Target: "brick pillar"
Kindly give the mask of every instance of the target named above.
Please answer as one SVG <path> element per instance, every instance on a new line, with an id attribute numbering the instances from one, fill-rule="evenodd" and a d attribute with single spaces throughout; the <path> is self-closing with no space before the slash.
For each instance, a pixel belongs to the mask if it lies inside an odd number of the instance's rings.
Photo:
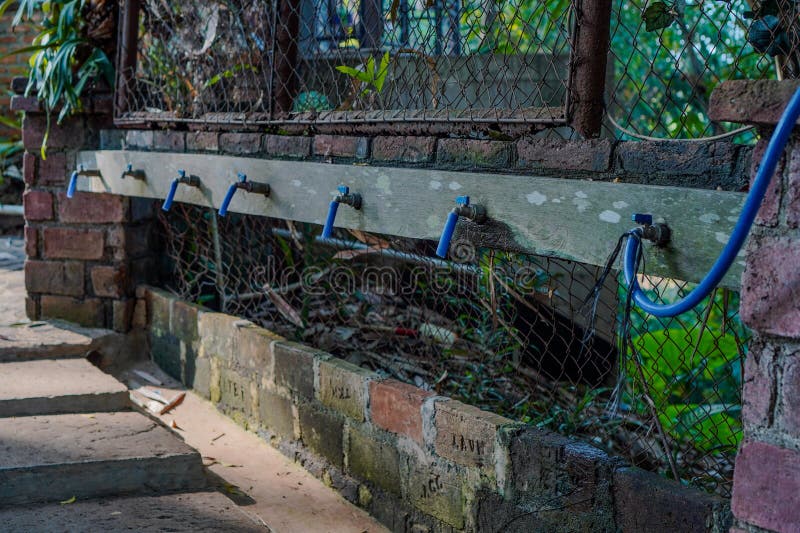
<path id="1" fill-rule="evenodd" d="M 149 263 L 140 259 L 149 254 L 147 221 L 153 214 L 142 201 L 110 194 L 76 193 L 72 199 L 67 199 L 65 193 L 69 176 L 75 167 L 77 151 L 100 148 L 100 129 L 111 127 L 110 95 L 98 95 L 89 99 L 85 107 L 87 112 L 64 121 L 63 125 L 56 125 L 53 116 L 45 160 L 40 157 L 40 147 L 46 128 L 46 116 L 35 99 L 16 96 L 12 102 L 12 109 L 26 112 L 23 127 L 25 192 L 23 199 L 25 217 L 27 313 L 30 319 L 58 318 L 86 326 L 112 328 L 119 331 L 128 331 L 133 308 L 133 288 L 136 281 L 144 281 Z"/>
<path id="2" fill-rule="evenodd" d="M 789 144 L 759 213 L 749 241 L 742 283 L 740 315 L 754 334 L 744 367 L 743 412 L 744 438 L 735 465 L 732 509 L 738 525 L 731 531 L 800 531 L 800 230 L 800 137 L 796 132 Z M 751 173 L 754 177 L 773 127 L 800 82 L 768 82 L 738 81 L 725 83 L 716 90 L 712 98 L 712 119 L 761 125 L 763 138 L 754 153 Z"/>

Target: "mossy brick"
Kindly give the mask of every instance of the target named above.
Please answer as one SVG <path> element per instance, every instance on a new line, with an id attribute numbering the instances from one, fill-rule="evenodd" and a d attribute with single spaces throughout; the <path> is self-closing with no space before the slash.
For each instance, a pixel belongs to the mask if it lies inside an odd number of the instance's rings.
<path id="1" fill-rule="evenodd" d="M 530 497 L 546 496 L 558 492 L 559 488 L 567 483 L 565 467 L 565 449 L 570 442 L 566 437 L 544 430 L 536 428 L 528 428 L 513 436 L 509 445 L 509 461 L 508 470 L 509 482 L 515 493 Z"/>
<path id="2" fill-rule="evenodd" d="M 440 139 L 438 142 L 437 159 L 440 164 L 454 166 L 460 168 L 470 168 L 474 167 L 489 168 L 505 168 L 511 165 L 514 149 L 514 145 L 510 142 L 472 139 Z"/>
<path id="3" fill-rule="evenodd" d="M 274 378 L 276 386 L 286 388 L 294 395 L 303 399 L 310 400 L 314 398 L 314 364 L 315 358 L 323 359 L 329 357 L 325 352 L 320 352 L 302 344 L 286 342 L 277 342 L 273 344 L 274 368 Z"/>
<path id="4" fill-rule="evenodd" d="M 271 382 L 273 381 L 273 366 L 274 360 L 272 350 L 272 343 L 284 339 L 268 330 L 252 325 L 238 327 L 237 349 L 233 355 L 235 364 L 239 367 L 254 371 Z"/>
<path id="5" fill-rule="evenodd" d="M 230 360 L 235 352 L 238 348 L 238 335 L 236 322 L 241 320 L 236 317 L 222 313 L 204 312 L 199 315 L 198 320 L 198 332 L 200 343 L 201 354 L 207 357 L 216 357 L 226 360 Z"/>
<path id="6" fill-rule="evenodd" d="M 353 424 L 348 427 L 347 470 L 351 476 L 368 481 L 391 493 L 400 495 L 402 491 L 400 470 L 401 458 L 394 437 L 389 434 L 376 431 L 363 424 Z"/>
<path id="7" fill-rule="evenodd" d="M 211 378 L 211 360 L 204 357 L 199 357 L 192 360 L 193 370 L 191 374 L 191 381 L 187 381 L 186 385 L 190 387 L 201 396 L 206 399 L 210 399 L 210 393 L 212 385 Z M 218 383 L 214 383 L 215 387 L 219 387 Z"/>
<path id="8" fill-rule="evenodd" d="M 343 446 L 344 418 L 339 414 L 328 410 L 312 402 L 305 402 L 298 405 L 299 424 L 302 441 L 311 451 L 323 457 L 338 468 L 343 468 L 344 451 Z"/>
<path id="9" fill-rule="evenodd" d="M 368 395 L 367 387 L 370 380 L 378 378 L 377 374 L 336 358 L 332 358 L 326 361 L 322 361 L 319 366 L 319 399 L 323 404 L 336 410 L 357 421 L 361 422 L 365 421 L 365 413 Z"/>
<path id="10" fill-rule="evenodd" d="M 437 461 L 426 465 L 416 463 L 411 466 L 408 474 L 406 491 L 407 497 L 412 504 L 422 511 L 437 518 L 458 529 L 463 529 L 465 525 L 465 516 L 464 509 L 465 499 L 462 487 L 462 476 L 454 466 L 443 461 Z"/>
<path id="11" fill-rule="evenodd" d="M 615 524 L 619 531 L 641 531 L 663 533 L 679 531 L 686 532 L 727 531 L 730 526 L 730 515 L 728 511 L 728 501 L 695 488 L 685 487 L 674 481 L 634 467 L 617 469 L 613 475 L 613 495 Z M 772 478 L 765 487 L 769 486 L 767 493 L 775 489 L 775 494 L 786 494 L 776 489 Z M 734 511 L 737 517 L 742 517 L 736 510 L 736 492 L 738 487 L 734 487 Z M 771 530 L 776 525 L 758 524 Z M 760 508 L 765 508 L 763 500 L 755 504 Z M 796 510 L 797 506 L 793 504 L 793 512 L 796 517 L 800 515 Z M 797 528 L 790 528 L 785 531 L 797 531 Z M 793 525 L 800 526 L 800 518 Z M 799 486 L 794 480 L 791 485 Z M 755 498 L 751 501 L 756 502 L 759 498 Z"/>
<path id="12" fill-rule="evenodd" d="M 435 418 L 436 436 L 434 446 L 436 453 L 440 456 L 468 466 L 489 466 L 493 465 L 496 435 L 499 428 L 513 423 L 510 419 L 455 401 L 436 401 L 435 410 Z"/>
<path id="13" fill-rule="evenodd" d="M 170 331 L 170 319 L 173 302 L 175 298 L 167 292 L 158 289 L 147 287 L 145 290 L 145 298 L 147 310 L 147 322 L 149 329 L 157 333 L 166 333 Z"/>
<path id="14" fill-rule="evenodd" d="M 220 397 L 218 402 L 220 409 L 241 425 L 246 426 L 257 420 L 258 410 L 258 395 L 256 391 L 256 382 L 253 376 L 240 373 L 230 368 L 222 367 L 220 371 L 219 386 Z"/>
<path id="15" fill-rule="evenodd" d="M 179 300 L 175 300 L 173 304 L 171 313 L 170 332 L 184 342 L 195 351 L 196 346 L 199 341 L 198 326 L 199 315 L 204 311 L 204 308 L 198 305 Z"/>
<path id="16" fill-rule="evenodd" d="M 291 401 L 263 388 L 259 390 L 259 419 L 261 426 L 266 427 L 280 437 L 287 440 L 295 439 L 294 409 Z"/>
<path id="17" fill-rule="evenodd" d="M 167 331 L 159 332 L 151 331 L 149 337 L 150 351 L 152 360 L 163 370 L 168 374 L 174 378 L 180 380 L 182 379 L 182 367 L 180 343 L 179 339 Z"/>

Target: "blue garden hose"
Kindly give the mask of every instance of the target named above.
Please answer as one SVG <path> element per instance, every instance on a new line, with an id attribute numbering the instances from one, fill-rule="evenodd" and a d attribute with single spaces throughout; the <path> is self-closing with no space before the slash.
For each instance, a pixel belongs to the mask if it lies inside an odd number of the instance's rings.
<path id="1" fill-rule="evenodd" d="M 670 304 L 659 304 L 651 301 L 637 283 L 636 274 L 642 230 L 639 228 L 632 230 L 626 245 L 624 259 L 624 276 L 635 303 L 645 312 L 658 317 L 672 317 L 690 310 L 699 304 L 719 283 L 735 260 L 745 241 L 751 228 L 786 144 L 800 115 L 800 89 L 798 89 L 787 106 L 771 138 L 738 220 L 728 241 L 715 263 L 702 281 L 685 298 Z"/>

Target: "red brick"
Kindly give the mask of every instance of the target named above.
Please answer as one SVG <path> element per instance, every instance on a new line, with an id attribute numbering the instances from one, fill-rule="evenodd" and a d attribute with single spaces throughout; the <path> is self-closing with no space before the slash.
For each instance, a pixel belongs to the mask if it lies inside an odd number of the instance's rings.
<path id="1" fill-rule="evenodd" d="M 762 339 L 758 339 L 751 343 L 750 350 L 745 360 L 745 373 L 743 387 L 743 395 L 742 416 L 743 422 L 748 431 L 757 428 L 767 427 L 771 425 L 776 395 L 775 372 L 775 350 L 774 345 Z"/>
<path id="2" fill-rule="evenodd" d="M 23 170 L 24 182 L 29 185 L 33 185 L 35 183 L 36 173 L 36 162 L 37 158 L 33 154 L 29 152 L 25 152 L 23 158 Z"/>
<path id="3" fill-rule="evenodd" d="M 342 157 L 362 159 L 369 157 L 369 139 L 365 137 L 330 135 L 316 135 L 313 140 L 313 149 L 315 155 L 327 157 Z"/>
<path id="4" fill-rule="evenodd" d="M 204 132 L 188 132 L 186 140 L 186 146 L 188 150 L 197 151 L 219 151 L 219 144 L 218 133 L 214 132 Z"/>
<path id="5" fill-rule="evenodd" d="M 795 451 L 756 441 L 744 443 L 737 457 L 734 475 L 734 485 L 731 505 L 734 516 L 738 519 L 763 528 L 778 531 L 800 531 L 800 453 Z"/>
<path id="6" fill-rule="evenodd" d="M 24 229 L 24 233 L 26 256 L 29 258 L 34 258 L 38 257 L 38 229 L 26 225 Z"/>
<path id="7" fill-rule="evenodd" d="M 795 144 L 791 152 L 788 175 L 788 182 L 786 186 L 786 195 L 787 197 L 785 210 L 786 216 L 786 222 L 789 227 L 794 228 L 800 227 L 800 196 L 800 144 Z M 780 183 L 780 176 L 776 175 L 772 180 Z"/>
<path id="8" fill-rule="evenodd" d="M 434 154 L 436 141 L 435 137 L 404 136 L 388 136 L 386 137 L 378 137 L 373 140 L 373 158 L 377 161 L 394 161 L 408 163 L 423 163 L 432 161 Z"/>
<path id="9" fill-rule="evenodd" d="M 153 149 L 166 151 L 181 152 L 185 151 L 186 145 L 185 133 L 178 131 L 155 131 L 153 134 Z"/>
<path id="10" fill-rule="evenodd" d="M 785 359 L 782 380 L 781 392 L 779 397 L 778 416 L 778 423 L 782 430 L 787 433 L 796 438 L 800 437 L 800 361 L 797 353 Z M 752 355 L 748 354 L 748 360 Z"/>
<path id="11" fill-rule="evenodd" d="M 66 184 L 67 180 L 67 169 L 66 154 L 59 152 L 51 152 L 47 153 L 47 159 L 38 161 L 38 184 L 48 186 L 62 186 Z"/>
<path id="12" fill-rule="evenodd" d="M 747 263 L 742 279 L 740 314 L 745 324 L 761 333 L 792 337 L 800 337 L 800 272 L 796 267 L 800 262 L 800 240 L 788 238 L 762 237 L 753 239 L 749 246 Z"/>
<path id="13" fill-rule="evenodd" d="M 23 196 L 24 214 L 25 220 L 51 220 L 53 217 L 53 199 L 51 193 L 44 191 L 29 190 Z"/>
<path id="14" fill-rule="evenodd" d="M 90 260 L 102 259 L 103 255 L 105 240 L 103 231 L 90 229 L 56 228 L 45 228 L 43 232 L 44 246 L 44 255 L 48 258 L 66 258 Z"/>
<path id="15" fill-rule="evenodd" d="M 512 163 L 513 144 L 507 142 L 470 139 L 440 139 L 438 143 L 437 158 L 438 162 L 442 164 L 468 168 L 479 167 L 506 168 Z"/>
<path id="16" fill-rule="evenodd" d="M 370 383 L 370 412 L 373 423 L 379 427 L 392 432 L 405 435 L 422 444 L 423 440 L 423 430 L 421 408 L 425 400 L 433 396 L 432 392 L 422 390 L 416 387 L 393 380 L 389 380 L 381 382 L 374 381 Z"/>
<path id="17" fill-rule="evenodd" d="M 303 136 L 265 135 L 265 149 L 268 154 L 283 157 L 293 157 L 304 158 L 309 156 L 311 151 L 311 138 Z"/>
<path id="18" fill-rule="evenodd" d="M 709 118 L 713 121 L 724 121 L 751 124 L 776 125 L 786 106 L 800 84 L 797 80 L 730 80 L 716 86 L 711 96 L 709 107 Z"/>
<path id="19" fill-rule="evenodd" d="M 118 223 L 126 220 L 126 206 L 127 202 L 124 196 L 102 193 L 76 192 L 72 198 L 67 198 L 65 193 L 58 193 L 58 203 L 59 221 L 66 223 Z"/>
<path id="20" fill-rule="evenodd" d="M 98 299 L 91 299 L 81 300 L 65 296 L 58 296 L 42 295 L 40 303 L 40 313 L 42 318 L 47 318 L 60 319 L 64 320 L 88 327 L 104 327 L 105 323 L 103 302 Z"/>
<path id="21" fill-rule="evenodd" d="M 84 292 L 84 268 L 83 263 L 75 261 L 58 262 L 50 261 L 25 261 L 25 283 L 27 292 L 54 294 L 70 296 L 82 296 Z"/>
<path id="22" fill-rule="evenodd" d="M 221 151 L 233 154 L 253 154 L 257 153 L 261 150 L 262 142 L 262 135 L 257 133 L 222 133 L 219 138 L 219 147 Z"/>
<path id="23" fill-rule="evenodd" d="M 96 266 L 91 269 L 91 277 L 94 296 L 117 298 L 125 293 L 128 285 L 128 277 L 125 267 L 103 266 Z"/>
<path id="24" fill-rule="evenodd" d="M 562 171 L 603 172 L 609 170 L 611 163 L 612 143 L 607 139 L 594 139 L 583 141 L 571 141 L 559 139 L 529 138 L 517 142 L 518 167 Z"/>
<path id="25" fill-rule="evenodd" d="M 25 300 L 26 310 L 26 315 L 30 320 L 35 321 L 40 319 L 39 306 L 38 298 L 28 295 Z"/>
<path id="26" fill-rule="evenodd" d="M 782 175 L 785 167 L 786 157 L 782 156 L 776 168 L 775 174 L 772 179 L 762 202 L 756 218 L 756 224 L 773 227 L 777 225 L 779 216 L 782 186 Z M 751 180 L 751 184 L 756 175 L 768 143 L 768 139 L 760 139 L 756 145 L 752 155 L 752 163 L 750 172 Z M 800 153 L 793 149 L 791 157 L 790 169 L 796 165 L 795 160 L 800 158 Z"/>
<path id="27" fill-rule="evenodd" d="M 54 119 L 51 123 L 50 130 L 47 142 L 47 149 L 72 148 L 81 148 L 85 138 L 85 130 L 80 115 L 66 119 L 61 125 L 57 125 Z M 44 136 L 47 129 L 47 120 L 44 114 L 26 114 L 23 124 L 23 144 L 25 149 L 38 153 L 41 147 Z"/>

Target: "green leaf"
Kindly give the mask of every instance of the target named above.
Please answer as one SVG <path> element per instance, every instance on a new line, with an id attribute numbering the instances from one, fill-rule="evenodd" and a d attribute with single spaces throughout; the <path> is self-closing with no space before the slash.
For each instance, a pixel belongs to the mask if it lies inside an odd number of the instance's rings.
<path id="1" fill-rule="evenodd" d="M 675 18 L 675 12 L 672 6 L 660 1 L 649 4 L 643 13 L 643 17 L 646 27 L 646 31 L 650 32 L 665 28 L 671 25 Z"/>
<path id="2" fill-rule="evenodd" d="M 375 87 L 379 93 L 382 91 L 388 72 L 389 62 L 390 58 L 388 50 L 383 56 L 380 63 L 379 69 L 376 74 L 374 83 Z"/>
<path id="3" fill-rule="evenodd" d="M 60 505 L 66 505 L 70 504 L 75 503 L 76 500 L 76 496 L 72 496 L 72 497 L 66 500 L 60 502 Z"/>
<path id="4" fill-rule="evenodd" d="M 343 65 L 334 67 L 339 71 L 347 75 L 357 79 L 368 84 L 371 80 L 371 76 L 363 71 L 355 68 Z"/>

